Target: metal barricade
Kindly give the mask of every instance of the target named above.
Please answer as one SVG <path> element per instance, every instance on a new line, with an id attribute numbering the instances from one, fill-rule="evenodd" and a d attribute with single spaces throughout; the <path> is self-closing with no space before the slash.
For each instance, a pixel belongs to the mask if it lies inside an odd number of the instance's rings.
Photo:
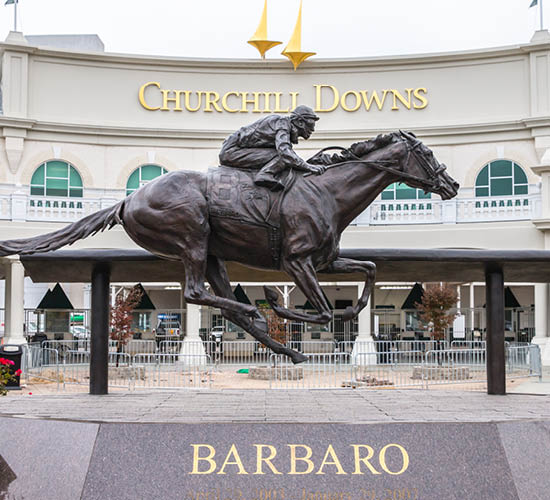
<path id="1" fill-rule="evenodd" d="M 353 356 L 352 373 L 350 384 L 352 388 L 377 389 L 400 388 L 424 388 L 424 383 L 422 377 L 417 375 L 418 371 L 424 362 L 424 353 L 422 353 L 422 358 L 415 364 L 411 361 L 419 356 L 419 351 L 395 351 L 395 353 L 365 352 L 359 352 Z"/>
<path id="2" fill-rule="evenodd" d="M 334 353 L 337 348 L 337 343 L 334 341 L 311 340 L 307 341 L 291 341 L 287 343 L 287 346 L 292 349 L 300 352 L 304 354 L 327 354 Z"/>
<path id="3" fill-rule="evenodd" d="M 177 354 L 157 353 L 155 354 L 138 354 L 133 357 L 133 372 L 132 389 L 139 389 L 158 388 L 169 389 L 174 388 L 207 389 L 211 387 L 212 380 L 209 355 L 187 355 Z"/>
<path id="4" fill-rule="evenodd" d="M 522 345 L 513 345 L 506 348 L 506 374 L 508 378 L 524 378 L 534 376 L 542 377 L 542 368 L 540 347 L 535 344 L 526 344 Z"/>
<path id="5" fill-rule="evenodd" d="M 346 382 L 350 380 L 351 376 L 351 367 L 347 361 L 350 356 L 346 353 L 332 353 L 328 354 L 312 354 L 308 355 L 308 361 L 294 366 L 284 355 L 271 354 L 270 358 L 269 389 L 322 389 L 347 387 Z"/>
<path id="6" fill-rule="evenodd" d="M 53 382 L 57 384 L 58 391 L 61 378 L 59 367 L 59 355 L 58 351 L 54 349 L 41 347 L 39 344 L 35 345 L 23 345 L 22 367 L 21 365 L 22 377 L 26 383 L 31 383 L 33 378 L 45 381 Z"/>
<path id="7" fill-rule="evenodd" d="M 132 339 L 127 342 L 127 344 L 122 347 L 122 352 L 123 352 L 131 356 L 138 354 L 152 354 L 157 352 L 157 345 L 155 340 L 136 340 Z"/>
<path id="8" fill-rule="evenodd" d="M 72 384 L 83 385 L 88 385 L 90 378 L 90 351 L 67 351 L 65 356 L 62 361 L 62 375 L 63 386 Z M 132 372 L 132 361 L 130 356 L 125 353 L 109 352 L 108 359 L 108 386 L 114 388 L 131 388 Z"/>
<path id="9" fill-rule="evenodd" d="M 421 368 L 421 376 L 425 383 L 427 389 L 430 385 L 451 384 L 459 384 L 486 383 L 487 378 L 486 369 L 486 350 L 482 349 L 450 349 L 446 350 L 436 350 L 427 352 L 425 362 Z"/>
<path id="10" fill-rule="evenodd" d="M 451 343 L 451 349 L 486 349 L 486 341 L 477 341 L 457 340 L 453 340 Z"/>

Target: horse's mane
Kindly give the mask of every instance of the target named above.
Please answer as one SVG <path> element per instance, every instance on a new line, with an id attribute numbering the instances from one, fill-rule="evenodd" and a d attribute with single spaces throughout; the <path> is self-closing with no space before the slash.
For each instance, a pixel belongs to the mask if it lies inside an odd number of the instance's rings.
<path id="1" fill-rule="evenodd" d="M 353 144 L 348 148 L 343 149 L 339 152 L 331 155 L 321 153 L 316 155 L 308 161 L 314 164 L 333 165 L 339 163 L 350 161 L 354 159 L 361 158 L 372 152 L 385 147 L 402 139 L 401 134 L 397 132 L 393 132 L 386 134 L 381 134 L 372 139 L 358 142 Z"/>

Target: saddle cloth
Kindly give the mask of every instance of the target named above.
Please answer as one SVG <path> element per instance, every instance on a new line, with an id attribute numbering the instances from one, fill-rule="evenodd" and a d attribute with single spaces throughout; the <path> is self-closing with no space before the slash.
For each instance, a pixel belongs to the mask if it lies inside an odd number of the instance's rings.
<path id="1" fill-rule="evenodd" d="M 283 199 L 287 191 L 293 183 L 295 176 L 292 170 L 288 170 L 281 180 L 285 186 L 284 190 L 276 192 L 254 184 L 254 177 L 258 170 L 247 170 L 221 166 L 208 169 L 207 178 L 207 195 L 210 217 L 233 219 L 242 223 L 266 227 L 269 235 L 269 243 L 273 265 L 278 269 L 280 261 L 280 210 Z"/>

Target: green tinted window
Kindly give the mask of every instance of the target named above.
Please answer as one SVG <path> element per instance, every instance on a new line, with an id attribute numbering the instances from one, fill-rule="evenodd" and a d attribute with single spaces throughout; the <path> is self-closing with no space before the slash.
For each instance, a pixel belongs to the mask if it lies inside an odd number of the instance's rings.
<path id="1" fill-rule="evenodd" d="M 526 185 L 516 185 L 518 186 L 514 186 L 514 194 L 517 195 L 524 195 L 528 194 L 528 186 Z"/>
<path id="2" fill-rule="evenodd" d="M 477 176 L 475 186 L 475 195 L 480 197 L 487 196 L 502 196 L 523 195 L 528 193 L 528 186 L 527 177 L 524 171 L 519 165 L 508 160 L 496 160 L 484 166 Z"/>
<path id="3" fill-rule="evenodd" d="M 37 168 L 32 177 L 31 182 L 31 195 L 36 196 L 73 197 L 83 197 L 83 185 L 81 177 L 75 168 L 68 163 L 60 160 L 52 160 L 44 163 Z"/>
<path id="4" fill-rule="evenodd" d="M 511 178 L 491 178 L 491 184 L 490 188 L 491 196 L 507 196 L 513 194 L 513 183 Z"/>
<path id="5" fill-rule="evenodd" d="M 489 167 L 485 166 L 478 175 L 476 181 L 476 186 L 488 186 L 489 172 Z"/>
<path id="6" fill-rule="evenodd" d="M 82 187 L 82 181 L 80 176 L 74 167 L 70 166 L 70 183 L 71 187 Z"/>
<path id="7" fill-rule="evenodd" d="M 396 189 L 396 199 L 401 200 L 405 200 L 416 199 L 417 197 L 417 190 L 408 186 L 404 184 L 399 184 Z"/>
<path id="8" fill-rule="evenodd" d="M 517 184 L 527 184 L 527 177 L 525 173 L 522 168 L 518 165 L 514 163 L 514 183 Z"/>
<path id="9" fill-rule="evenodd" d="M 33 185 L 37 185 L 44 186 L 45 178 L 45 169 L 44 165 L 41 165 L 34 173 L 31 180 L 31 186 Z"/>
<path id="10" fill-rule="evenodd" d="M 403 183 L 394 183 L 387 187 L 381 194 L 381 200 L 405 200 L 424 199 L 431 198 L 431 193 L 427 193 L 425 194 L 423 190 L 410 187 Z"/>
<path id="11" fill-rule="evenodd" d="M 490 167 L 490 174 L 492 178 L 497 177 L 512 177 L 512 164 L 510 161 L 502 160 L 497 161 L 491 162 Z"/>
<path id="12" fill-rule="evenodd" d="M 162 175 L 167 173 L 167 170 L 157 165 L 143 165 L 137 169 L 132 173 L 128 179 L 126 189 L 127 196 L 148 182 Z"/>

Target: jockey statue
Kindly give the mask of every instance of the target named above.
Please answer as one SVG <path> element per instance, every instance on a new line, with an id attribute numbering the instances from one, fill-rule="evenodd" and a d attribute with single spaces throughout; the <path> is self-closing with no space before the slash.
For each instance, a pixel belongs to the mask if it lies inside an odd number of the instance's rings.
<path id="1" fill-rule="evenodd" d="M 313 165 L 300 158 L 294 151 L 292 145 L 298 143 L 298 137 L 308 139 L 311 135 L 315 128 L 315 123 L 319 118 L 312 109 L 301 104 L 288 116 L 270 115 L 240 129 L 228 137 L 224 142 L 219 156 L 220 164 L 229 167 L 260 170 L 255 174 L 255 184 L 266 187 L 274 191 L 281 190 L 285 187 L 280 178 L 283 171 L 290 168 L 322 175 L 326 169 L 324 165 Z"/>

